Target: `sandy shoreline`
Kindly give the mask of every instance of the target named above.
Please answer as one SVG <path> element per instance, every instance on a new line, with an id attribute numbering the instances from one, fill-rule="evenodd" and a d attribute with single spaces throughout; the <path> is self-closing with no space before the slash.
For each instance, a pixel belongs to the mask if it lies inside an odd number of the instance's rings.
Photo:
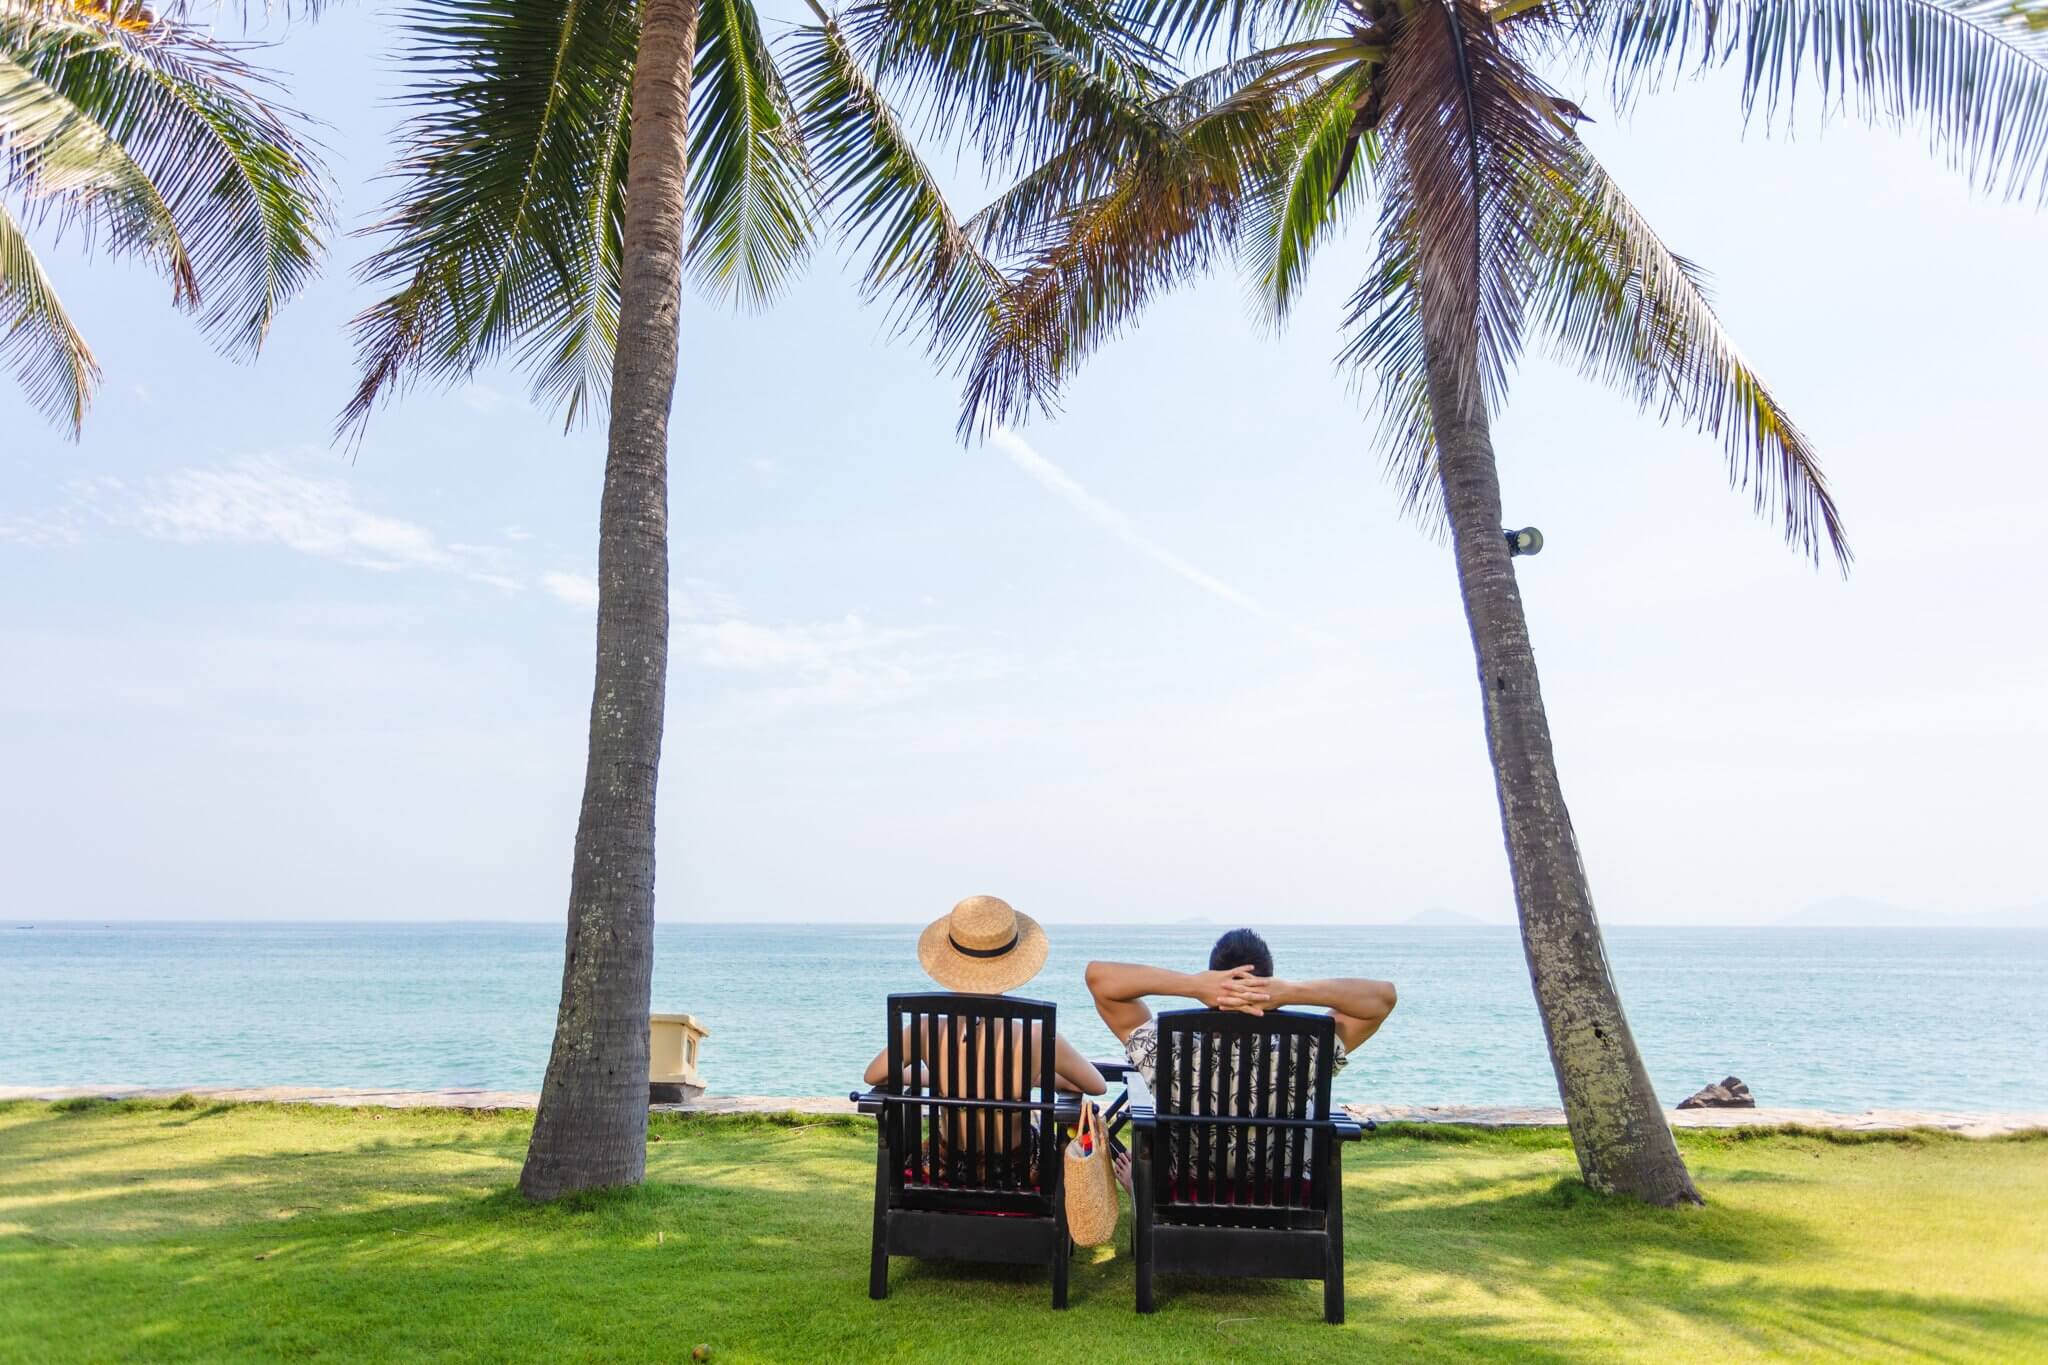
<path id="1" fill-rule="evenodd" d="M 81 1098 L 169 1098 L 183 1094 L 216 1101 L 255 1103 L 298 1103 L 348 1107 L 437 1107 L 473 1110 L 531 1109 L 538 1102 L 536 1093 L 471 1089 L 409 1090 L 277 1086 L 265 1087 L 154 1087 L 132 1086 L 70 1087 L 0 1086 L 0 1101 Z M 2048 1111 L 1976 1113 L 1915 1109 L 1878 1109 L 1854 1114 L 1791 1108 L 1667 1111 L 1673 1126 L 1686 1128 L 1799 1127 L 1853 1131 L 1932 1129 L 1973 1137 L 1990 1137 L 2031 1130 L 2048 1130 Z M 1367 1103 L 1343 1106 L 1354 1117 L 1365 1120 L 1476 1125 L 1484 1127 L 1564 1126 L 1562 1109 L 1538 1106 L 1413 1105 Z M 654 1106 L 660 1112 L 716 1114 L 759 1113 L 844 1114 L 855 1110 L 845 1096 L 800 1097 L 707 1095 L 692 1103 Z"/>

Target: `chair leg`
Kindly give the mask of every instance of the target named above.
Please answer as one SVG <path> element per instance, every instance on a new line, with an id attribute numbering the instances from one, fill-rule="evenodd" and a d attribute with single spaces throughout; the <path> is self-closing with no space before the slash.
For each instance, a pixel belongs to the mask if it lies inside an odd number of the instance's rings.
<path id="1" fill-rule="evenodd" d="M 888 1173 L 888 1149 L 885 1139 L 878 1156 L 871 1251 L 870 1297 L 876 1301 L 888 1298 L 888 1246 L 887 1203 L 889 1190 Z"/>
<path id="2" fill-rule="evenodd" d="M 1136 1273 L 1136 1312 L 1148 1314 L 1155 1311 L 1153 1280 L 1153 1203 L 1150 1138 L 1141 1135 L 1134 1144 L 1133 1181 L 1134 1204 L 1133 1223 L 1134 1258 Z"/>
<path id="3" fill-rule="evenodd" d="M 1345 1278 L 1343 1245 L 1344 1225 L 1342 1174 L 1339 1144 L 1331 1143 L 1328 1206 L 1326 1218 L 1326 1261 L 1324 1277 L 1324 1315 L 1327 1323 L 1340 1326 L 1345 1320 Z"/>
<path id="4" fill-rule="evenodd" d="M 1055 1310 L 1065 1310 L 1068 1302 L 1069 1269 L 1073 1246 L 1066 1215 L 1064 1193 L 1057 1172 L 1052 1183 L 1055 1222 L 1053 1242 L 1052 1287 L 1052 1305 Z"/>

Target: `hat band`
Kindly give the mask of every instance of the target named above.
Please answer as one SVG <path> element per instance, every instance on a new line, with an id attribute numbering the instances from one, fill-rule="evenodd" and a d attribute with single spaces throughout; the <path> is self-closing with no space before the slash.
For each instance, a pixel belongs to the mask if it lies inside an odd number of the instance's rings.
<path id="1" fill-rule="evenodd" d="M 963 946 L 949 932 L 948 943 L 956 952 L 972 958 L 983 959 L 997 958 L 1008 954 L 1018 945 L 1020 934 L 1014 933 L 1010 940 L 1001 946 L 993 949 L 976 949 Z"/>

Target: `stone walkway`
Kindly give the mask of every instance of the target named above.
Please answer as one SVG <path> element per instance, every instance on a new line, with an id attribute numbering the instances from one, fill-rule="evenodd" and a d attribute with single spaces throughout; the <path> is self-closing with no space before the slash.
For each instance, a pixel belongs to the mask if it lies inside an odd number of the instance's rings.
<path id="1" fill-rule="evenodd" d="M 1796 1127 L 1850 1131 L 1936 1129 L 1981 1138 L 2032 1130 L 2048 1130 L 2048 1112 L 2020 1113 L 1962 1113 L 1930 1110 L 1888 1109 L 1851 1114 L 1809 1109 L 1759 1107 L 1752 1109 L 1699 1109 L 1666 1111 L 1671 1124 L 1679 1128 Z M 1485 1127 L 1564 1126 L 1565 1120 L 1561 1107 L 1372 1105 L 1344 1105 L 1347 1112 L 1362 1121 L 1466 1124 Z"/>
<path id="2" fill-rule="evenodd" d="M 305 1087 L 42 1087 L 0 1086 L 0 1100 L 51 1100 L 80 1097 L 165 1099 L 188 1093 L 206 1100 L 403 1108 L 434 1107 L 481 1111 L 534 1108 L 538 1097 L 535 1093 L 466 1089 L 420 1091 Z M 1850 1114 L 1802 1109 L 1671 1110 L 1668 1117 L 1676 1127 L 1710 1128 L 1798 1126 L 1853 1131 L 1877 1131 L 1926 1127 L 1973 1137 L 1988 1137 L 2030 1130 L 2048 1130 L 2048 1113 L 1961 1113 L 1926 1110 L 1889 1109 Z M 1562 1109 L 1545 1107 L 1475 1106 L 1423 1106 L 1370 1104 L 1344 1106 L 1354 1118 L 1388 1122 L 1466 1124 L 1485 1127 L 1564 1126 Z M 781 1097 L 708 1095 L 690 1103 L 652 1106 L 657 1112 L 707 1114 L 758 1113 L 847 1114 L 855 1109 L 846 1097 Z"/>
<path id="3" fill-rule="evenodd" d="M 207 1086 L 171 1087 L 114 1086 L 98 1087 L 42 1087 L 0 1086 L 0 1100 L 56 1100 L 72 1098 L 167 1099 L 186 1094 L 205 1100 L 241 1103 L 309 1104 L 341 1107 L 444 1108 L 477 1111 L 535 1108 L 538 1093 L 469 1089 L 425 1090 L 389 1090 L 324 1087 L 229 1087 Z M 690 1103 L 651 1105 L 655 1112 L 714 1114 L 753 1113 L 839 1114 L 856 1112 L 851 1100 L 843 1097 L 775 1097 L 708 1095 Z"/>

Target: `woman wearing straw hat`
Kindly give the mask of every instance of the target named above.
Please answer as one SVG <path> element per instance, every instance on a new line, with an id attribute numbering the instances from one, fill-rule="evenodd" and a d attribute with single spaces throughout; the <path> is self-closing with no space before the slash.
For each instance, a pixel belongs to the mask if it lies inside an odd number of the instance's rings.
<path id="1" fill-rule="evenodd" d="M 1023 985 L 1038 973 L 1045 961 L 1049 946 L 1043 927 L 996 896 L 973 896 L 961 901 L 922 933 L 918 947 L 919 960 L 930 977 L 948 991 L 966 994 L 1002 994 Z M 1007 1045 L 996 1053 L 1010 1060 L 999 1080 L 1000 1094 L 985 1098 L 1026 1099 L 1032 1085 L 1027 1060 L 1040 1054 L 1039 1025 L 1016 1023 Z M 1097 1096 L 1107 1089 L 1102 1073 L 1062 1037 L 1055 1035 L 1055 1082 L 1059 1089 Z M 934 1050 L 938 1073 L 928 1083 L 940 1094 L 953 1095 L 953 1078 L 945 1073 L 950 1048 Z M 972 1074 L 981 1071 L 991 1039 L 969 1038 L 963 1033 L 960 1041 L 968 1045 Z M 865 1081 L 872 1087 L 888 1077 L 888 1052 L 885 1047 L 866 1068 Z M 1021 1156 L 1037 1148 L 1027 1125 L 1013 1136 L 1013 1149 Z M 907 1032 L 902 1044 L 905 1055 L 911 1050 Z M 966 1029 L 965 1019 L 955 1025 Z"/>

